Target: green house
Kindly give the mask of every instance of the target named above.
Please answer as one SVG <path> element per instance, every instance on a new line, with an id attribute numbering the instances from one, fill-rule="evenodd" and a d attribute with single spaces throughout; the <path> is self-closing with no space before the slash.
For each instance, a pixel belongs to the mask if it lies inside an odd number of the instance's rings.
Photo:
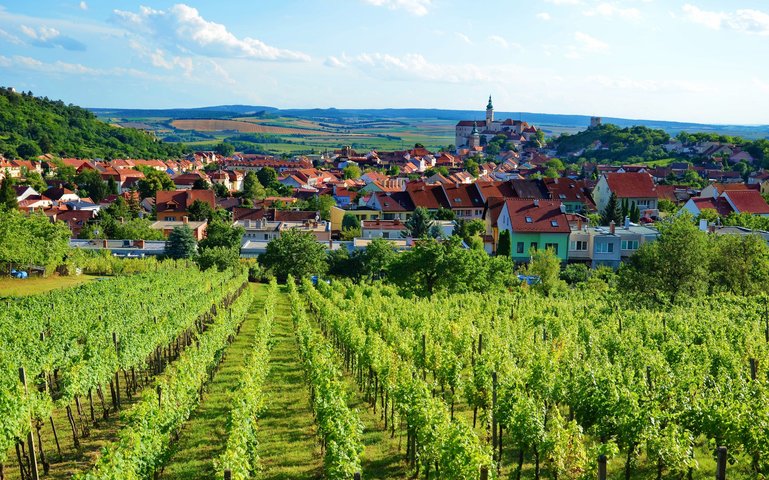
<path id="1" fill-rule="evenodd" d="M 500 233 L 505 230 L 509 232 L 511 240 L 511 258 L 517 262 L 528 262 L 530 258 L 529 249 L 552 249 L 563 262 L 567 261 L 570 227 L 564 209 L 560 201 L 540 199 L 506 199 L 497 221 L 497 227 Z"/>

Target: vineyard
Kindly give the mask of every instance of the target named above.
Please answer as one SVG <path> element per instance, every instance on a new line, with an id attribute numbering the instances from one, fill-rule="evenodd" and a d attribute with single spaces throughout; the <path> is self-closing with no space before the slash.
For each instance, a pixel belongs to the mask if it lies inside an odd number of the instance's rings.
<path id="1" fill-rule="evenodd" d="M 769 471 L 769 374 L 769 313 L 764 300 L 737 296 L 703 297 L 687 305 L 660 311 L 632 308 L 602 289 L 578 288 L 550 299 L 525 288 L 496 293 L 440 295 L 427 299 L 405 298 L 391 286 L 293 282 L 249 287 L 241 273 L 205 271 L 170 261 L 157 264 L 156 270 L 26 297 L 4 299 L 0 319 L 0 336 L 1 479 L 74 478 L 78 480 L 174 478 L 285 479 L 289 478 L 560 479 L 596 478 L 604 464 L 611 479 L 698 479 L 715 477 L 717 446 L 728 465 L 728 479 L 763 478 Z"/>

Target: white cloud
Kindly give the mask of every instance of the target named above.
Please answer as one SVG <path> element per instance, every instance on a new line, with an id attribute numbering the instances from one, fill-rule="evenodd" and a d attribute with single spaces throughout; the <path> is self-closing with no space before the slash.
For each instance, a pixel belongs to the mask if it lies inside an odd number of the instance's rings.
<path id="1" fill-rule="evenodd" d="M 582 58 L 587 54 L 596 54 L 605 53 L 609 48 L 608 44 L 588 34 L 579 31 L 574 34 L 575 45 L 569 46 L 566 53 L 566 57 L 572 59 L 578 59 Z"/>
<path id="2" fill-rule="evenodd" d="M 148 36 L 184 53 L 194 53 L 199 55 L 228 58 L 241 58 L 257 60 L 284 61 L 309 61 L 310 57 L 304 53 L 270 46 L 259 40 L 248 37 L 238 38 L 223 25 L 204 19 L 195 8 L 182 4 L 177 4 L 165 11 L 142 6 L 138 13 L 118 10 L 114 10 L 115 21 L 133 32 L 144 37 Z"/>
<path id="3" fill-rule="evenodd" d="M 636 20 L 642 17 L 639 9 L 632 7 L 623 8 L 613 3 L 600 3 L 582 13 L 587 16 L 600 16 L 610 18 L 618 17 L 623 19 Z"/>
<path id="4" fill-rule="evenodd" d="M 564 5 L 578 5 L 582 3 L 581 0 L 545 0 L 545 2 L 559 6 Z"/>
<path id="5" fill-rule="evenodd" d="M 536 18 L 541 19 L 539 20 L 547 21 L 551 20 L 552 17 L 551 16 L 548 12 L 541 12 L 536 14 Z"/>
<path id="6" fill-rule="evenodd" d="M 2 29 L 0 29 L 0 39 L 3 39 L 9 42 L 9 43 L 18 45 L 23 43 L 18 37 Z"/>
<path id="7" fill-rule="evenodd" d="M 364 53 L 347 59 L 347 64 L 355 67 L 373 77 L 384 80 L 412 81 L 416 80 L 443 83 L 475 83 L 481 81 L 489 81 L 495 78 L 488 73 L 491 69 L 485 69 L 472 65 L 444 65 L 430 63 L 422 54 L 407 54 L 399 57 L 394 55 L 378 53 Z"/>
<path id="8" fill-rule="evenodd" d="M 471 45 L 473 44 L 472 40 L 465 34 L 461 33 L 456 33 L 457 37 L 465 43 Z"/>
<path id="9" fill-rule="evenodd" d="M 342 68 L 346 66 L 346 64 L 338 58 L 334 56 L 330 56 L 324 61 L 324 65 L 333 68 Z"/>
<path id="10" fill-rule="evenodd" d="M 69 36 L 63 35 L 55 28 L 42 25 L 36 29 L 23 24 L 19 26 L 22 32 L 28 39 L 28 43 L 35 46 L 47 48 L 61 47 L 67 50 L 80 51 L 86 50 L 85 44 Z"/>
<path id="11" fill-rule="evenodd" d="M 500 36 L 496 35 L 493 35 L 488 37 L 489 41 L 501 47 L 507 49 L 509 46 L 509 42 L 508 44 L 507 40 Z"/>
<path id="12" fill-rule="evenodd" d="M 663 80 L 633 79 L 625 77 L 614 77 L 603 75 L 594 75 L 586 78 L 587 82 L 604 88 L 637 92 L 658 93 L 685 93 L 702 95 L 713 91 L 712 87 L 697 82 L 674 80 Z"/>
<path id="13" fill-rule="evenodd" d="M 764 36 L 769 35 L 769 14 L 761 11 L 750 9 L 739 9 L 733 12 L 729 12 L 707 11 L 690 4 L 685 4 L 682 8 L 685 18 L 691 22 L 703 25 L 709 28 L 718 30 L 723 29 L 727 29 L 749 34 L 761 35 Z"/>
<path id="14" fill-rule="evenodd" d="M 85 1 L 81 1 L 79 4 L 79 8 L 82 10 L 88 10 L 88 5 Z"/>
<path id="15" fill-rule="evenodd" d="M 425 16 L 429 11 L 429 7 L 431 6 L 432 0 L 363 0 L 370 5 L 385 7 L 392 10 L 401 9 L 418 16 Z"/>
<path id="16" fill-rule="evenodd" d="M 753 85 L 760 90 L 766 93 L 769 93 L 769 83 L 765 82 L 758 78 L 754 77 L 752 80 Z"/>

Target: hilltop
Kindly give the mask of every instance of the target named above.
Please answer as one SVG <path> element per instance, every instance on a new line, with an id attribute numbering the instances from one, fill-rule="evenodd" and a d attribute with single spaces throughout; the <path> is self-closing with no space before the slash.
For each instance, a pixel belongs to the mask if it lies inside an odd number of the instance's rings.
<path id="1" fill-rule="evenodd" d="M 184 153 L 183 144 L 170 144 L 158 141 L 152 133 L 130 128 L 120 128 L 101 121 L 89 110 L 58 100 L 51 100 L 46 97 L 36 97 L 29 93 L 18 93 L 8 88 L 0 88 L 0 154 L 8 158 L 31 158 L 50 153 L 62 157 L 95 158 L 161 158 L 178 157 Z"/>

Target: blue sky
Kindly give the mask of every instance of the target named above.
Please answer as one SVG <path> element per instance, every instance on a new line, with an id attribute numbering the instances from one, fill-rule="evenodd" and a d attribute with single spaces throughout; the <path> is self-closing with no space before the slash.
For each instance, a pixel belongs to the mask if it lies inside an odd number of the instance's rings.
<path id="1" fill-rule="evenodd" d="M 491 93 L 497 110 L 579 114 L 718 123 L 769 124 L 769 3 L 764 1 L 656 0 L 507 0 L 476 2 L 457 0 L 334 0 L 307 2 L 291 0 L 188 0 L 184 3 L 159 0 L 36 0 L 0 1 L 0 84 L 85 106 L 139 108 L 194 107 L 221 104 L 249 104 L 293 108 L 331 107 L 346 108 L 426 107 L 482 110 Z"/>

